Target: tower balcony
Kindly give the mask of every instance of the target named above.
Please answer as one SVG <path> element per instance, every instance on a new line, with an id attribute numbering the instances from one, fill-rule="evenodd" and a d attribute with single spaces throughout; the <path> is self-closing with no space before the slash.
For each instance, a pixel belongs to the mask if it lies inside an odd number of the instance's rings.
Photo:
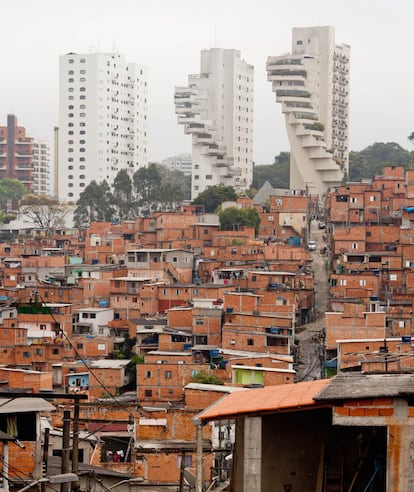
<path id="1" fill-rule="evenodd" d="M 200 134 L 197 134 L 195 137 L 194 143 L 197 144 L 210 144 L 214 143 L 214 141 L 213 136 L 209 133 L 204 133 Z"/>
<path id="2" fill-rule="evenodd" d="M 282 66 L 302 65 L 302 61 L 301 57 L 297 55 L 287 54 L 288 55 L 276 56 L 269 56 L 267 60 L 266 67 L 267 71 L 271 71 L 279 68 Z"/>
<path id="3" fill-rule="evenodd" d="M 209 146 L 207 151 L 206 154 L 208 154 L 212 156 L 220 157 L 224 157 L 226 153 L 226 152 L 225 148 L 221 146 L 215 147 L 213 147 Z"/>
<path id="4" fill-rule="evenodd" d="M 178 115 L 185 114 L 193 112 L 193 104 L 188 102 L 184 105 L 176 105 L 175 109 L 175 113 Z"/>
<path id="5" fill-rule="evenodd" d="M 178 115 L 177 120 L 179 124 L 183 124 L 187 125 L 188 124 L 195 123 L 196 121 L 196 115 L 194 114 L 181 114 L 183 115 Z"/>
<path id="6" fill-rule="evenodd" d="M 205 125 L 202 123 L 191 123 L 187 125 L 186 125 L 184 129 L 184 133 L 187 134 L 196 134 L 203 133 L 205 130 Z"/>
<path id="7" fill-rule="evenodd" d="M 228 167 L 226 174 L 225 172 L 225 177 L 232 177 L 241 176 L 242 172 L 243 171 L 239 168 L 230 167 L 229 169 Z"/>

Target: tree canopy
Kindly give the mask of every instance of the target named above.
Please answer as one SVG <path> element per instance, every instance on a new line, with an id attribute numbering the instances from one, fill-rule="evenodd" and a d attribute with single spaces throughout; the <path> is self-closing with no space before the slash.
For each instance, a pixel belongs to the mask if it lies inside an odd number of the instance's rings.
<path id="1" fill-rule="evenodd" d="M 242 209 L 235 207 L 229 207 L 224 210 L 219 212 L 219 217 L 222 230 L 238 230 L 242 226 L 254 226 L 257 235 L 260 223 L 260 218 L 259 214 L 257 210 L 253 208 Z"/>
<path id="2" fill-rule="evenodd" d="M 203 205 L 205 212 L 209 213 L 211 212 L 215 212 L 219 205 L 226 201 L 235 201 L 237 197 L 235 190 L 229 186 L 225 186 L 219 185 L 217 186 L 212 186 L 201 193 L 198 196 L 193 202 L 193 204 L 198 205 Z"/>
<path id="3" fill-rule="evenodd" d="M 369 179 L 376 175 L 381 174 L 384 167 L 395 165 L 407 167 L 414 162 L 414 151 L 408 151 L 395 142 L 381 143 L 383 142 L 377 142 L 359 151 L 351 151 L 349 154 L 349 175 L 345 176 L 344 180 L 359 181 L 362 179 Z M 280 152 L 272 165 L 253 166 L 253 179 L 252 188 L 259 189 L 267 180 L 275 188 L 289 188 L 289 152 Z M 414 131 L 408 137 L 409 142 L 414 143 Z"/>
<path id="4" fill-rule="evenodd" d="M 67 205 L 61 203 L 57 200 L 49 197 L 29 194 L 25 196 L 21 201 L 21 212 L 23 216 L 27 218 L 39 227 L 49 233 L 56 229 L 65 227 L 65 220 L 70 211 Z"/>
<path id="5" fill-rule="evenodd" d="M 178 171 L 171 171 L 166 167 L 153 163 L 147 168 L 142 168 L 136 171 L 132 177 L 125 169 L 119 171 L 114 180 L 112 191 L 106 181 L 99 184 L 95 181 L 91 182 L 80 195 L 74 215 L 74 219 L 76 227 L 85 227 L 95 221 L 108 221 L 132 219 L 141 211 L 145 210 L 149 211 L 153 210 L 168 209 L 169 205 L 190 197 L 191 189 L 191 178 Z"/>
<path id="6" fill-rule="evenodd" d="M 142 203 L 146 202 L 159 200 L 160 196 L 161 176 L 156 164 L 152 163 L 147 167 L 143 167 L 139 169 L 134 173 L 133 178 L 133 182 L 135 191 L 138 198 Z"/>
<path id="7" fill-rule="evenodd" d="M 217 376 L 213 374 L 210 374 L 205 371 L 201 370 L 202 371 L 198 371 L 191 379 L 191 382 L 195 383 L 210 384 L 218 385 L 222 385 L 224 384 L 222 380 Z"/>
<path id="8" fill-rule="evenodd" d="M 111 222 L 116 216 L 116 210 L 114 206 L 114 197 L 106 180 L 99 184 L 94 179 L 80 195 L 74 215 L 74 222 L 77 227 L 88 227 L 91 222 Z"/>
<path id="9" fill-rule="evenodd" d="M 351 151 L 349 155 L 349 179 L 352 181 L 359 181 L 365 178 L 371 178 L 375 175 L 381 174 L 384 167 L 389 166 L 404 166 L 406 169 L 414 160 L 414 152 L 410 152 L 399 145 L 398 143 L 392 142 L 384 143 L 378 142 L 367 147 L 360 151 Z"/>
<path id="10" fill-rule="evenodd" d="M 273 164 L 267 165 L 254 166 L 253 171 L 253 177 L 252 188 L 260 189 L 267 180 L 275 188 L 289 188 L 290 177 L 289 176 L 289 172 L 290 152 L 280 152 L 279 155 L 275 156 Z"/>
<path id="11" fill-rule="evenodd" d="M 20 181 L 16 179 L 4 178 L 0 180 L 0 207 L 2 211 L 7 211 L 8 202 L 16 200 L 20 200 L 23 196 L 29 193 L 29 191 L 25 185 Z"/>

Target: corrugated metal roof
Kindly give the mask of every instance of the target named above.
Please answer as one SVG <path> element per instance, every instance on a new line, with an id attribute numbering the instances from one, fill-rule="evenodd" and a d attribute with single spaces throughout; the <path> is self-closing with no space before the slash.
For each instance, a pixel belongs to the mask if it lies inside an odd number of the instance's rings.
<path id="1" fill-rule="evenodd" d="M 315 381 L 266 387 L 258 389 L 250 389 L 246 392 L 235 392 L 221 399 L 198 415 L 196 418 L 203 421 L 216 420 L 223 418 L 235 417 L 250 414 L 270 413 L 290 409 L 301 409 L 314 406 L 318 404 L 314 398 L 329 384 L 330 380 L 319 380 Z"/>
<path id="2" fill-rule="evenodd" d="M 332 379 L 329 385 L 321 390 L 320 394 L 314 398 L 322 403 L 322 401 L 345 400 L 363 398 L 363 399 L 377 397 L 396 397 L 410 394 L 414 394 L 414 374 L 374 374 L 349 373 L 338 375 Z"/>
<path id="3" fill-rule="evenodd" d="M 191 389 L 203 391 L 210 391 L 226 393 L 228 394 L 240 391 L 247 391 L 247 389 L 242 387 L 230 386 L 220 385 L 197 383 L 190 383 L 185 386 L 185 389 Z"/>
<path id="4" fill-rule="evenodd" d="M 22 397 L 18 398 L 0 398 L 0 414 L 19 413 L 23 413 L 45 411 L 54 411 L 55 407 L 42 398 L 25 398 Z"/>

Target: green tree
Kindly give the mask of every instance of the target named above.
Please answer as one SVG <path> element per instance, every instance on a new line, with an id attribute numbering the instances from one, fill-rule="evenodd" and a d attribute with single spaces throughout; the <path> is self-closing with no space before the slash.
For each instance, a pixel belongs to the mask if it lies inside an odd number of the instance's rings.
<path id="1" fill-rule="evenodd" d="M 147 168 L 143 167 L 139 169 L 134 173 L 133 178 L 133 183 L 135 191 L 140 200 L 141 203 L 155 201 L 159 200 L 160 194 L 161 177 L 156 164 L 152 163 Z"/>
<path id="2" fill-rule="evenodd" d="M 21 214 L 35 224 L 40 228 L 45 230 L 48 235 L 56 229 L 65 227 L 65 220 L 70 211 L 68 206 L 59 202 L 58 200 L 44 196 L 32 195 L 31 194 L 25 196 L 21 201 Z"/>
<path id="3" fill-rule="evenodd" d="M 209 374 L 205 371 L 201 370 L 195 375 L 191 378 L 191 382 L 196 383 L 209 384 L 222 385 L 224 384 L 222 380 L 217 376 L 213 374 Z"/>
<path id="4" fill-rule="evenodd" d="M 270 165 L 253 166 L 253 177 L 252 188 L 260 189 L 267 180 L 275 188 L 289 188 L 290 176 L 289 178 L 290 162 L 290 152 L 280 152 L 279 155 L 275 156 L 274 163 Z"/>
<path id="5" fill-rule="evenodd" d="M 365 178 L 369 178 L 382 173 L 382 169 L 387 166 L 404 166 L 406 169 L 412 162 L 414 157 L 414 153 L 403 148 L 398 143 L 392 142 L 385 143 L 378 142 L 367 147 L 360 151 L 351 151 L 349 154 L 349 175 L 351 181 L 359 181 Z"/>
<path id="6" fill-rule="evenodd" d="M 114 191 L 113 193 L 114 199 L 114 203 L 118 210 L 119 219 L 124 220 L 132 217 L 132 212 L 135 208 L 135 204 L 133 200 L 133 190 L 132 181 L 126 169 L 121 169 L 116 176 L 114 180 L 113 187 Z"/>
<path id="7" fill-rule="evenodd" d="M 0 207 L 2 211 L 7 211 L 8 206 L 9 202 L 16 201 L 20 200 L 23 196 L 29 193 L 29 191 L 25 185 L 21 181 L 14 179 L 8 178 L 0 179 Z"/>
<path id="8" fill-rule="evenodd" d="M 229 186 L 225 186 L 220 185 L 216 186 L 213 186 L 200 193 L 197 198 L 193 202 L 193 204 L 198 205 L 203 205 L 206 213 L 215 212 L 219 205 L 226 201 L 235 201 L 237 197 L 235 190 Z"/>
<path id="9" fill-rule="evenodd" d="M 177 183 L 171 182 L 165 182 L 160 189 L 160 201 L 165 203 L 169 203 L 181 201 L 185 199 L 184 193 L 181 186 Z"/>
<path id="10" fill-rule="evenodd" d="M 160 201 L 166 203 L 176 202 L 191 198 L 191 176 L 187 176 L 180 171 L 176 170 L 172 171 L 162 165 L 156 165 L 161 178 L 159 198 Z"/>
<path id="11" fill-rule="evenodd" d="M 229 207 L 224 210 L 219 212 L 219 217 L 222 230 L 238 230 L 242 226 L 251 226 L 255 227 L 256 234 L 258 233 L 260 222 L 260 217 L 257 210 L 254 208 L 242 209 L 235 207 Z"/>
<path id="12" fill-rule="evenodd" d="M 114 198 L 106 181 L 99 184 L 93 180 L 80 195 L 74 215 L 74 222 L 76 227 L 88 227 L 91 222 L 108 222 L 113 220 L 116 215 L 116 211 L 114 207 Z"/>

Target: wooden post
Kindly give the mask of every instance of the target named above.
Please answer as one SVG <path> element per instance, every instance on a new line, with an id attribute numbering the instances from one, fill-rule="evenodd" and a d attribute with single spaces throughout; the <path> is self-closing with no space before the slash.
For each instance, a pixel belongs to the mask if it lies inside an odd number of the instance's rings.
<path id="1" fill-rule="evenodd" d="M 62 452 L 61 473 L 65 474 L 70 472 L 70 425 L 71 421 L 70 416 L 70 410 L 64 410 L 63 421 L 62 446 Z M 69 483 L 61 483 L 60 492 L 69 492 Z"/>
<path id="2" fill-rule="evenodd" d="M 43 454 L 43 463 L 42 478 L 47 475 L 48 461 L 49 436 L 50 430 L 47 426 L 44 431 L 44 435 Z M 45 492 L 46 487 L 44 483 L 43 484 L 42 482 L 41 487 L 42 492 Z"/>
<path id="3" fill-rule="evenodd" d="M 203 486 L 202 487 L 203 481 L 203 445 L 202 447 L 203 441 L 203 428 L 201 422 L 197 420 L 196 425 L 196 440 L 197 438 L 196 447 L 196 477 L 195 492 L 202 492 Z"/>
<path id="4" fill-rule="evenodd" d="M 78 475 L 79 461 L 79 417 L 80 409 L 79 400 L 75 398 L 74 403 L 73 431 L 72 444 L 72 472 L 76 475 Z M 71 491 L 80 491 L 80 484 L 79 479 L 71 484 Z"/>

